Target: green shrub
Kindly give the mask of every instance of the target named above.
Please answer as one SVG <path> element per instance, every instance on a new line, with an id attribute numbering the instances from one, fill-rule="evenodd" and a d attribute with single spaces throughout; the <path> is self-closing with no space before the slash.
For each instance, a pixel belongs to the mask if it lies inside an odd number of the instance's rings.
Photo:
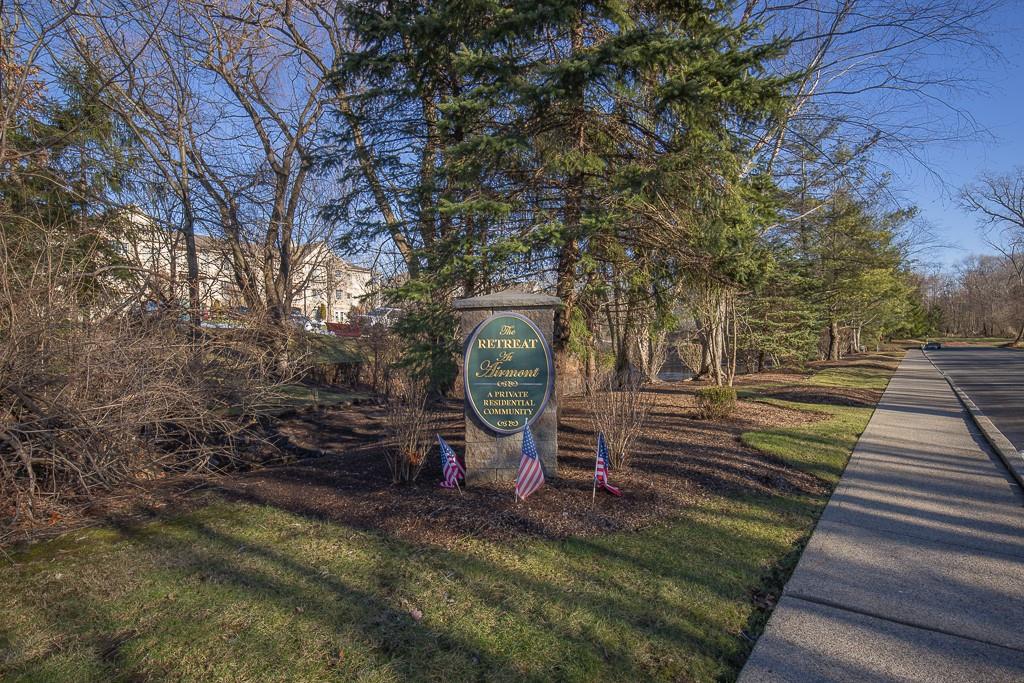
<path id="1" fill-rule="evenodd" d="M 698 419 L 718 420 L 730 416 L 735 409 L 737 398 L 736 390 L 732 387 L 720 386 L 709 386 L 697 390 L 696 395 L 697 415 Z"/>

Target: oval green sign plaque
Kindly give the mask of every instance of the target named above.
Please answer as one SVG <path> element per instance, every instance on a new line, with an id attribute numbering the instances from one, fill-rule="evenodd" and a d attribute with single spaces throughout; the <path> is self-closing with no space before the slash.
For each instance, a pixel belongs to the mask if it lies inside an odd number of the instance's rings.
<path id="1" fill-rule="evenodd" d="M 512 313 L 498 313 L 484 320 L 470 336 L 465 355 L 464 378 L 466 400 L 479 420 L 492 430 L 501 434 L 512 434 L 523 430 L 542 413 L 549 399 L 553 373 L 553 365 L 549 347 L 540 330 L 526 317 Z"/>

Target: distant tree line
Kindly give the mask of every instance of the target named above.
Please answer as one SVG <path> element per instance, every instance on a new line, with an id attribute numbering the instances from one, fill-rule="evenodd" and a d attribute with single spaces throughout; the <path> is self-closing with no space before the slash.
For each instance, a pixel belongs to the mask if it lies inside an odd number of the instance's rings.
<path id="1" fill-rule="evenodd" d="M 1024 325 L 1024 291 L 1013 267 L 1000 256 L 983 255 L 966 258 L 949 272 L 931 275 L 924 279 L 926 300 L 935 322 L 933 332 L 946 336 L 971 337 L 1008 337 L 1020 342 L 1022 325 Z"/>
<path id="2" fill-rule="evenodd" d="M 38 142 L 55 155 L 86 129 L 108 126 L 91 171 L 81 159 L 76 183 L 93 183 L 83 215 L 114 217 L 118 207 L 136 206 L 163 229 L 181 236 L 186 255 L 183 271 L 193 320 L 199 307 L 196 235 L 215 235 L 229 247 L 231 276 L 246 306 L 285 330 L 298 264 L 316 241 L 377 259 L 392 276 L 388 296 L 408 311 L 402 327 L 410 361 L 429 374 L 450 378 L 457 356 L 450 300 L 519 284 L 543 288 L 562 298 L 553 342 L 565 374 L 591 373 L 609 351 L 616 370 L 647 369 L 664 333 L 692 318 L 702 350 L 702 372 L 716 376 L 736 350 L 775 360 L 812 355 L 818 331 L 827 335 L 826 356 L 841 354 L 840 335 L 851 335 L 853 349 L 889 330 L 907 302 L 912 210 L 896 206 L 873 162 L 876 150 L 909 152 L 943 130 L 904 115 L 910 105 L 925 111 L 957 78 L 930 70 L 925 53 L 984 44 L 974 27 L 990 6 L 985 0 L 911 0 L 896 7 L 880 0 L 800 0 L 782 5 L 755 0 L 622 3 L 325 2 L 321 0 L 160 3 L 144 0 L 16 0 L 3 5 L 5 132 L 36 97 L 79 108 L 64 136 Z M 288 344 L 271 344 L 282 374 L 288 373 Z"/>
<path id="3" fill-rule="evenodd" d="M 987 174 L 963 188 L 960 194 L 961 206 L 978 217 L 980 231 L 993 254 L 969 256 L 949 272 L 933 275 L 926 279 L 925 297 L 937 330 L 944 334 L 957 336 L 1008 337 L 1019 343 L 1024 339 L 1024 168 L 1005 174 Z"/>

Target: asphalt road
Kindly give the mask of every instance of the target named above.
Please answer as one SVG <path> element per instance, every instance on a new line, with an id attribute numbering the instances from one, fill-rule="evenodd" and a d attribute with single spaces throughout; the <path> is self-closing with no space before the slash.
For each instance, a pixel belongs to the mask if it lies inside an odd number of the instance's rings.
<path id="1" fill-rule="evenodd" d="M 994 347 L 948 347 L 940 350 L 927 352 L 928 357 L 962 389 L 1019 451 L 1024 450 L 1024 350 L 1009 349 Z"/>

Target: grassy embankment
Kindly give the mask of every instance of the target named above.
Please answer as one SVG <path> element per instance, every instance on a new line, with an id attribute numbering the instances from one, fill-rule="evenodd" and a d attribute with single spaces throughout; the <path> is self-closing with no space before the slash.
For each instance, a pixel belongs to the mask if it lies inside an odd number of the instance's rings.
<path id="1" fill-rule="evenodd" d="M 320 408 L 345 405 L 361 398 L 366 398 L 366 394 L 352 390 L 338 389 L 328 386 L 317 386 L 305 383 L 293 383 L 280 386 L 276 399 L 262 409 L 264 413 L 281 414 L 292 410 L 306 408 Z M 305 345 L 303 349 L 294 351 L 298 354 L 309 354 L 301 360 L 312 366 L 328 366 L 356 364 L 365 361 L 356 339 L 340 338 L 331 335 L 307 334 L 304 338 Z"/>
<path id="2" fill-rule="evenodd" d="M 449 549 L 417 545 L 268 507 L 224 502 L 140 527 L 80 531 L 14 553 L 0 570 L 0 675 L 6 680 L 398 681 L 411 680 L 728 680 L 735 677 L 766 617 L 751 597 L 778 592 L 825 501 L 825 496 L 780 495 L 772 496 L 713 496 L 644 532 L 562 541 L 524 540 L 505 544 L 466 537 Z M 784 404 L 831 414 L 828 419 L 796 428 L 747 433 L 744 440 L 834 484 L 872 409 L 822 405 Z M 870 368 L 830 368 L 809 381 L 859 387 L 883 387 L 886 377 Z"/>

